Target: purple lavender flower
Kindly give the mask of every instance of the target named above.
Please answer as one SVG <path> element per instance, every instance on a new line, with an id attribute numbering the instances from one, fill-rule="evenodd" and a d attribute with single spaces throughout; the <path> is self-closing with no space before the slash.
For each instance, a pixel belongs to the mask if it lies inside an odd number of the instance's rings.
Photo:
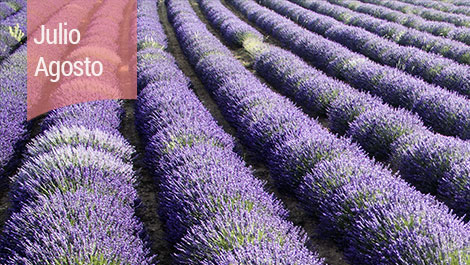
<path id="1" fill-rule="evenodd" d="M 420 7 L 410 4 L 404 3 L 400 1 L 378 0 L 364 0 L 364 2 L 373 4 L 387 7 L 391 9 L 406 13 L 412 13 L 417 15 L 427 20 L 436 21 L 440 21 L 454 24 L 456 26 L 470 26 L 470 20 L 467 16 L 456 14 L 449 13 L 431 9 L 431 8 Z"/>
<path id="2" fill-rule="evenodd" d="M 466 221 L 470 220 L 470 162 L 470 158 L 467 158 L 464 162 L 452 162 L 449 172 L 446 172 L 443 177 L 439 182 L 438 190 L 438 194 L 442 197 L 447 205 L 456 210 L 456 213 L 460 215 L 465 215 L 465 219 Z"/>
<path id="3" fill-rule="evenodd" d="M 137 200 L 136 196 L 136 192 L 133 186 L 136 178 L 131 164 L 125 163 L 119 157 L 104 151 L 99 151 L 89 147 L 78 146 L 78 147 L 67 146 L 57 148 L 48 153 L 46 153 L 27 159 L 17 174 L 13 176 L 11 187 L 12 191 L 10 196 L 13 204 L 13 209 L 16 209 L 42 196 L 50 196 L 58 192 L 74 191 L 80 188 L 85 187 L 92 191 L 105 194 L 114 194 L 121 201 L 132 204 Z"/>
<path id="4" fill-rule="evenodd" d="M 227 149 L 223 149 L 205 144 L 201 144 L 196 146 L 181 148 L 161 158 L 158 163 L 161 169 L 157 169 L 156 174 L 159 178 L 161 189 L 159 195 L 162 207 L 161 214 L 166 222 L 172 242 L 179 241 L 187 229 L 208 219 L 226 212 L 248 211 L 261 212 L 275 216 L 287 217 L 287 212 L 272 195 L 264 191 L 264 183 L 254 178 L 252 173 L 235 153 Z"/>
<path id="5" fill-rule="evenodd" d="M 397 139 L 403 135 L 408 135 L 427 130 L 426 129 L 421 120 L 416 116 L 404 110 L 400 109 L 396 110 L 388 107 L 374 107 L 359 115 L 350 125 L 347 135 L 360 144 L 362 148 L 377 159 L 380 160 L 387 159 L 391 153 L 391 146 Z"/>
<path id="6" fill-rule="evenodd" d="M 7 58 L 0 66 L 0 81 L 2 84 L 0 91 L 0 96 L 3 100 L 0 104 L 0 150 L 2 150 L 0 157 L 0 185 L 5 185 L 4 176 L 10 173 L 11 170 L 14 169 L 18 162 L 18 155 L 22 150 L 28 135 L 28 125 L 26 122 L 26 84 L 25 80 L 26 76 L 26 44 Z"/>
<path id="7" fill-rule="evenodd" d="M 43 130 L 46 130 L 54 126 L 62 125 L 71 126 L 73 125 L 82 126 L 89 129 L 96 129 L 94 128 L 102 129 L 109 132 L 118 132 L 121 122 L 122 108 L 119 101 L 109 100 L 105 100 L 103 101 L 97 101 L 78 104 L 73 105 L 57 109 L 50 112 L 43 121 L 41 125 Z"/>
<path id="8" fill-rule="evenodd" d="M 344 93 L 334 101 L 333 101 L 328 109 L 328 117 L 329 127 L 334 133 L 345 134 L 349 129 L 351 123 L 360 115 L 373 107 L 377 107 L 384 106 L 381 100 L 367 93 L 363 93 L 358 91 L 352 91 L 348 93 Z"/>
<path id="9" fill-rule="evenodd" d="M 248 38 L 256 38 L 260 40 L 263 40 L 263 35 L 256 30 L 252 27 L 244 23 L 233 23 L 241 20 L 238 18 L 218 1 L 199 0 L 198 2 L 202 10 L 205 14 L 212 26 L 219 29 L 226 40 L 231 43 L 237 45 L 242 45 L 244 40 Z"/>
<path id="10" fill-rule="evenodd" d="M 145 49 L 151 47 L 159 49 L 167 49 L 167 42 L 163 27 L 158 20 L 157 11 L 158 6 L 158 2 L 153 1 L 149 0 L 139 0 L 137 10 L 138 14 L 137 25 L 137 34 L 138 40 L 137 44 L 138 50 Z"/>
<path id="11" fill-rule="evenodd" d="M 436 193 L 439 180 L 445 175 L 451 174 L 450 172 L 452 165 L 461 163 L 470 157 L 470 147 L 468 143 L 451 137 L 447 137 L 440 135 L 433 134 L 429 132 L 424 132 L 417 134 L 413 134 L 400 138 L 397 142 L 393 144 L 393 155 L 394 167 L 399 170 L 402 176 L 407 180 L 425 192 Z M 462 175 L 459 178 L 466 176 Z"/>
<path id="12" fill-rule="evenodd" d="M 0 19 L 4 19 L 9 16 L 16 12 L 15 8 L 14 7 L 11 3 L 7 2 L 1 2 L 0 5 Z"/>
<path id="13" fill-rule="evenodd" d="M 2 264 L 27 264 L 33 261 L 37 263 L 51 263 L 86 264 L 100 263 L 121 264 L 153 264 L 153 258 L 149 256 L 148 250 L 143 247 L 143 241 L 138 236 L 143 233 L 143 228 L 140 222 L 134 216 L 134 209 L 123 204 L 112 195 L 92 192 L 86 189 L 80 188 L 73 192 L 69 191 L 54 194 L 48 197 L 41 196 L 37 201 L 24 207 L 21 211 L 13 214 L 5 225 L 4 232 L 5 237 L 1 240 L 5 252 L 1 259 Z"/>
<path id="14" fill-rule="evenodd" d="M 55 126 L 41 135 L 32 140 L 32 142 L 28 145 L 27 154 L 30 157 L 34 157 L 57 149 L 64 146 L 77 147 L 81 146 L 87 148 L 91 148 L 99 151 L 103 151 L 114 155 L 114 156 L 122 158 L 126 162 L 131 162 L 135 152 L 135 149 L 119 134 L 113 134 L 105 132 L 99 129 L 90 130 L 81 126 Z"/>
<path id="15" fill-rule="evenodd" d="M 429 21 L 415 15 L 402 13 L 383 6 L 365 3 L 366 2 L 361 2 L 349 0 L 328 0 L 328 2 L 342 6 L 353 10 L 359 12 L 371 15 L 377 18 L 398 23 L 410 28 L 416 29 L 420 31 L 427 32 L 436 36 L 441 36 L 468 44 L 470 44 L 470 29 L 463 27 L 457 27 L 452 24 L 444 22 Z"/>
<path id="16" fill-rule="evenodd" d="M 192 228 L 184 238 L 181 243 L 177 245 L 178 251 L 176 255 L 177 261 L 181 264 L 220 264 L 216 262 L 221 259 L 222 252 L 228 255 L 222 259 L 228 259 L 232 262 L 247 264 L 264 264 L 270 261 L 274 261 L 278 264 L 323 264 L 323 261 L 306 249 L 303 245 L 306 241 L 306 237 L 295 227 L 290 222 L 268 215 L 260 213 L 243 211 L 241 212 L 234 212 L 226 211 L 224 214 L 216 216 L 217 217 Z M 259 257 L 253 256 L 259 252 L 266 258 L 260 263 L 255 262 Z"/>

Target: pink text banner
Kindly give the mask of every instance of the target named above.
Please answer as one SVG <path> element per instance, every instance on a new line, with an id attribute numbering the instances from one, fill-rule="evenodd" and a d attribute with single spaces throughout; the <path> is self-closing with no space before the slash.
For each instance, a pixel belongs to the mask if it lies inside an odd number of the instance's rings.
<path id="1" fill-rule="evenodd" d="M 27 0 L 27 25 L 28 39 L 27 62 L 27 113 L 28 121 L 51 110 L 79 103 L 100 100 L 127 99 L 135 99 L 137 95 L 137 83 L 136 64 L 137 42 L 136 36 L 137 24 L 137 5 L 136 0 Z"/>

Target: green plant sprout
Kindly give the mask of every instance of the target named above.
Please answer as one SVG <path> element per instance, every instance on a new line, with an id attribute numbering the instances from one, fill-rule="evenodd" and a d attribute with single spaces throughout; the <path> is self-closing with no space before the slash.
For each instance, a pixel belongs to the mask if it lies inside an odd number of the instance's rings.
<path id="1" fill-rule="evenodd" d="M 18 42 L 22 42 L 21 41 L 25 34 L 22 31 L 19 27 L 19 26 L 18 22 L 15 27 L 9 26 L 9 32 L 11 36 L 15 38 Z"/>

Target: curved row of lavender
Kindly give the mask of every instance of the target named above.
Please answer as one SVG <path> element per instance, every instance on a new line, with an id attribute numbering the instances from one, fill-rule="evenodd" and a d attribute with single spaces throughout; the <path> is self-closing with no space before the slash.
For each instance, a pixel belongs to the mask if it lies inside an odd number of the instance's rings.
<path id="1" fill-rule="evenodd" d="M 359 1 L 377 5 L 384 6 L 394 10 L 396 10 L 406 14 L 412 13 L 421 17 L 427 20 L 434 21 L 438 21 L 450 23 L 454 24 L 455 26 L 470 27 L 470 17 L 460 14 L 454 14 L 440 11 L 429 8 L 422 7 L 418 7 L 412 4 L 404 3 L 399 1 L 383 0 L 361 0 Z"/>
<path id="2" fill-rule="evenodd" d="M 470 6 L 470 3 L 466 0 L 436 0 L 434 1 L 442 2 L 446 2 L 451 3 L 458 6 Z"/>
<path id="3" fill-rule="evenodd" d="M 23 8 L 26 8 L 26 1 L 16 0 L 11 0 L 7 1 L 4 1 L 0 2 L 0 20 L 2 20 L 14 14 Z"/>
<path id="4" fill-rule="evenodd" d="M 430 33 L 436 36 L 440 36 L 465 43 L 465 44 L 470 45 L 470 29 L 465 27 L 457 27 L 453 24 L 442 22 L 428 21 L 418 16 L 411 14 L 405 14 L 401 12 L 389 9 L 389 8 L 381 6 L 365 3 L 355 0 L 327 0 L 328 2 L 342 6 L 358 12 L 368 14 L 381 19 L 401 24 L 407 27 Z"/>
<path id="5" fill-rule="evenodd" d="M 210 21 L 211 25 L 218 29 L 220 33 L 226 41 L 234 45 L 242 46 L 246 40 L 254 38 L 258 40 L 263 40 L 264 36 L 259 32 L 249 25 L 243 22 L 231 13 L 227 11 L 222 13 L 221 10 L 227 10 L 221 5 L 220 1 L 202 1 L 198 0 L 198 3 L 201 7 L 206 17 Z"/>
<path id="6" fill-rule="evenodd" d="M 402 25 L 394 22 L 390 22 L 365 14 L 353 11 L 342 6 L 331 4 L 325 1 L 309 0 L 290 0 L 295 3 L 319 13 L 332 17 L 348 25 L 360 27 L 379 36 L 404 46 L 411 46 L 419 48 L 425 51 L 435 53 L 464 64 L 470 65 L 470 47 L 463 43 L 441 37 L 438 37 L 426 32 L 422 32 Z"/>
<path id="7" fill-rule="evenodd" d="M 147 43 L 138 52 L 139 65 L 138 72 L 140 91 L 136 108 L 137 126 L 146 144 L 146 160 L 159 186 L 160 215 L 165 222 L 170 242 L 176 243 L 175 261 L 179 264 L 324 264 L 305 247 L 306 237 L 303 231 L 284 219 L 287 213 L 279 201 L 263 189 L 264 183 L 256 178 L 240 157 L 233 152 L 234 140 L 219 126 L 189 87 L 191 83 L 178 68 L 173 57 L 163 50 L 154 47 L 164 47 L 162 43 L 150 44 L 147 36 L 152 36 L 155 41 L 160 40 L 164 42 L 165 36 L 159 24 L 154 0 L 140 0 L 139 11 L 146 24 L 146 30 L 139 33 L 139 39 Z M 173 1 L 169 7 L 171 15 L 177 12 L 181 16 L 186 11 L 185 6 Z M 173 22 L 186 25 L 186 17 L 172 17 Z"/>
<path id="8" fill-rule="evenodd" d="M 279 186 L 294 192 L 308 210 L 319 215 L 322 228 L 344 245 L 346 255 L 353 264 L 464 264 L 468 259 L 468 245 L 470 241 L 470 227 L 449 212 L 448 208 L 429 196 L 420 193 L 389 171 L 368 158 L 360 149 L 345 138 L 336 138 L 315 121 L 309 118 L 289 100 L 273 92 L 256 79 L 204 26 L 187 2 L 169 1 L 169 14 L 184 52 L 189 59 L 199 77 L 212 94 L 227 120 L 235 126 L 243 142 L 264 158 Z M 174 6 L 184 5 L 185 9 Z"/>
<path id="9" fill-rule="evenodd" d="M 327 74 L 344 80 L 357 89 L 364 90 L 380 97 L 386 102 L 393 106 L 399 106 L 418 114 L 426 125 L 432 127 L 435 131 L 446 135 L 457 136 L 463 139 L 470 139 L 470 101 L 464 97 L 436 86 L 431 85 L 420 79 L 411 76 L 397 69 L 380 65 L 359 54 L 353 52 L 335 42 L 326 39 L 301 27 L 292 21 L 252 1 L 242 0 L 227 0 L 234 5 L 251 21 L 271 35 L 296 54 Z"/>
<path id="10" fill-rule="evenodd" d="M 235 45 L 243 45 L 251 54 L 254 60 L 254 67 L 257 73 L 282 93 L 318 116 L 326 115 L 330 130 L 341 135 L 347 135 L 378 160 L 388 160 L 392 167 L 399 170 L 402 177 L 424 193 L 434 194 L 460 215 L 470 218 L 470 168 L 465 168 L 470 162 L 470 145 L 465 141 L 451 137 L 434 134 L 424 127 L 419 117 L 405 110 L 392 108 L 369 94 L 358 91 L 343 82 L 336 80 L 313 68 L 293 54 L 282 49 L 253 40 L 250 36 L 258 36 L 260 33 L 239 19 L 218 1 L 208 0 L 198 0 L 199 4 L 210 23 L 220 31 L 226 40 Z M 217 21 L 227 21 L 223 29 Z"/>
<path id="11" fill-rule="evenodd" d="M 404 46 L 398 44 L 380 37 L 361 28 L 353 26 L 349 26 L 330 17 L 316 13 L 288 1 L 276 0 L 258 0 L 257 2 L 292 20 L 303 27 L 328 39 L 337 42 L 354 51 L 362 54 L 376 62 L 393 67 L 423 79 L 428 82 L 459 93 L 463 95 L 470 95 L 470 66 L 462 65 L 444 57 L 423 51 L 417 48 Z"/>
<path id="12" fill-rule="evenodd" d="M 19 0 L 15 1 L 12 1 L 17 11 L 0 21 L 0 61 L 6 57 L 16 49 L 22 40 L 24 40 L 26 36 L 22 36 L 19 41 L 20 36 L 14 37 L 10 32 L 10 26 L 14 31 L 14 28 L 18 26 L 18 28 L 22 33 L 26 34 L 26 0 Z"/>
<path id="13" fill-rule="evenodd" d="M 0 150 L 2 150 L 0 154 L 0 186 L 6 186 L 8 182 L 8 176 L 19 162 L 19 155 L 28 137 L 28 124 L 26 121 L 26 83 L 23 81 L 26 80 L 26 45 L 24 45 L 4 60 L 0 66 L 0 81 L 1 85 L 0 92 Z"/>
<path id="14" fill-rule="evenodd" d="M 28 144 L 23 165 L 12 179 L 10 197 L 11 205 L 9 218 L 5 224 L 1 241 L 0 264 L 152 264 L 153 257 L 150 257 L 145 241 L 145 234 L 141 223 L 135 216 L 134 209 L 138 202 L 137 192 L 134 187 L 136 180 L 131 161 L 134 155 L 134 149 L 119 132 L 120 121 L 122 110 L 120 103 L 113 101 L 99 101 L 70 106 L 51 112 L 42 123 L 43 132 Z"/>
<path id="15" fill-rule="evenodd" d="M 138 38 L 137 43 L 137 47 L 138 51 L 147 49 L 148 48 L 162 49 L 167 49 L 168 45 L 167 38 L 162 25 L 158 20 L 158 6 L 159 2 L 152 0 L 138 0 L 137 5 L 138 18 L 137 21 L 137 34 Z M 146 86 L 143 84 L 138 86 L 139 89 Z"/>
<path id="16" fill-rule="evenodd" d="M 452 4 L 452 2 L 442 2 L 431 0 L 433 1 L 425 0 L 398 0 L 402 2 L 403 2 L 417 6 L 423 6 L 428 8 L 432 8 L 436 10 L 458 14 L 463 14 L 469 16 L 470 16 L 470 8 L 467 6 L 460 6 Z"/>
<path id="17" fill-rule="evenodd" d="M 7 25 L 22 15 L 21 10 L 26 9 L 26 2 L 22 0 L 0 2 L 0 60 L 3 60 L 0 66 L 0 81 L 2 85 L 0 89 L 0 98 L 2 99 L 0 103 L 0 150 L 2 150 L 0 157 L 0 187 L 8 185 L 7 177 L 19 162 L 19 155 L 28 137 L 28 124 L 26 121 L 26 84 L 20 80 L 26 80 L 26 45 L 16 47 L 19 43 L 9 33 Z M 23 21 L 24 27 L 22 27 L 25 31 L 25 21 Z"/>

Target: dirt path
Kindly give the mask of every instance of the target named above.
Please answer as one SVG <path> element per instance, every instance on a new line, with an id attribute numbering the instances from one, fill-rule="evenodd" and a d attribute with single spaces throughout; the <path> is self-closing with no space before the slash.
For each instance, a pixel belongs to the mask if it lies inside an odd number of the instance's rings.
<path id="1" fill-rule="evenodd" d="M 150 249 L 152 254 L 158 254 L 157 258 L 160 264 L 171 264 L 171 257 L 170 259 L 171 249 L 165 239 L 164 224 L 161 222 L 157 213 L 159 203 L 157 195 L 158 190 L 153 178 L 146 168 L 143 160 L 145 150 L 135 126 L 135 100 L 126 100 L 123 105 L 125 112 L 122 122 L 121 132 L 126 139 L 136 148 L 136 157 L 134 158 L 133 165 L 138 177 L 138 183 L 136 187 L 139 199 L 141 200 L 141 204 L 136 210 L 136 215 L 143 223 L 149 238 Z"/>
<path id="2" fill-rule="evenodd" d="M 10 205 L 8 197 L 9 187 L 8 185 L 4 185 L 0 186 L 0 237 L 2 236 L 4 224 L 8 217 L 8 213 L 9 205 Z"/>

